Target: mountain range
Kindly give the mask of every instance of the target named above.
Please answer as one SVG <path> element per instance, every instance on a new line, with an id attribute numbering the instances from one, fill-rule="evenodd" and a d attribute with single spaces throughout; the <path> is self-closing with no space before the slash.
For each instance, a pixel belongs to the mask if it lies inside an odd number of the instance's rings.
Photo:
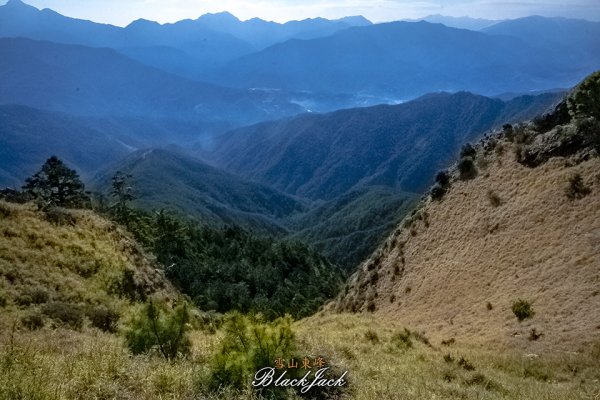
<path id="1" fill-rule="evenodd" d="M 534 17 L 503 21 L 461 19 L 432 16 L 423 21 L 374 24 L 360 16 L 331 20 L 319 18 L 281 24 L 255 19 L 242 21 L 227 12 L 166 24 L 139 19 L 124 28 L 66 17 L 48 9 L 39 10 L 18 0 L 11 0 L 0 8 L 0 184 L 17 187 L 53 153 L 61 158 L 99 191 L 107 193 L 112 174 L 119 170 L 132 174 L 138 188 L 137 204 L 147 209 L 168 208 L 211 225 L 240 224 L 245 228 L 306 241 L 347 269 L 362 260 L 430 185 L 434 177 L 459 151 L 461 145 L 504 123 L 522 121 L 545 111 L 564 96 L 564 91 L 600 64 L 599 23 L 580 20 Z"/>
<path id="2" fill-rule="evenodd" d="M 94 47 L 111 47 L 143 63 L 194 79 L 202 78 L 202 72 L 275 43 L 294 38 L 311 38 L 325 36 L 349 27 L 368 25 L 369 21 L 362 17 L 350 17 L 332 21 L 322 18 L 293 21 L 283 24 L 265 21 L 257 18 L 246 21 L 241 21 L 229 13 L 207 14 L 193 20 L 189 19 L 170 24 L 162 24 L 142 19 L 134 21 L 124 28 L 106 24 L 66 17 L 50 9 L 39 10 L 18 0 L 11 0 L 5 5 L 0 7 L 0 37 L 24 37 L 67 44 L 76 44 Z"/>
<path id="3" fill-rule="evenodd" d="M 19 104 L 46 110 L 94 116 L 104 115 L 170 117 L 182 120 L 239 125 L 258 120 L 293 114 L 302 111 L 301 107 L 279 98 L 277 93 L 244 89 L 231 89 L 186 79 L 137 62 L 111 49 L 62 44 L 21 38 L 1 38 L 0 43 L 0 56 L 3 61 L 0 65 L 0 104 Z"/>
<path id="4" fill-rule="evenodd" d="M 494 95 L 509 92 L 520 93 L 570 87 L 600 66 L 599 46 L 600 22 L 536 16 L 504 21 L 429 16 L 418 22 L 398 22 L 374 24 L 360 16 L 331 20 L 319 18 L 280 24 L 257 19 L 242 21 L 228 13 L 209 14 L 169 24 L 138 19 L 124 28 L 66 17 L 48 9 L 39 10 L 18 0 L 11 0 L 0 8 L 0 37 L 11 38 L 20 37 L 93 47 L 108 47 L 142 63 L 189 79 L 242 88 L 269 89 L 272 96 L 275 90 L 287 100 L 314 111 L 329 111 L 339 108 L 405 101 L 430 92 L 465 90 L 484 95 Z"/>
<path id="5" fill-rule="evenodd" d="M 321 115 L 306 114 L 283 120 L 263 123 L 229 132 L 221 137 L 212 153 L 206 156 L 216 165 L 248 179 L 272 186 L 287 193 L 317 200 L 330 200 L 350 190 L 366 186 L 383 185 L 411 193 L 420 193 L 428 187 L 437 171 L 444 167 L 458 152 L 462 144 L 481 136 L 484 132 L 500 125 L 525 119 L 543 112 L 562 99 L 563 93 L 519 97 L 507 102 L 463 92 L 453 94 L 432 94 L 403 104 L 392 106 L 387 105 L 338 111 Z"/>
<path id="6" fill-rule="evenodd" d="M 282 90 L 335 93 L 358 93 L 391 98 L 401 102 L 430 92 L 467 90 L 479 94 L 490 95 L 515 91 L 523 93 L 527 91 L 571 86 L 600 66 L 600 57 L 597 48 L 600 23 L 573 21 L 568 30 L 570 42 L 579 41 L 577 54 L 587 53 L 579 59 L 570 56 L 566 49 L 524 39 L 527 33 L 513 35 L 493 34 L 453 28 L 421 21 L 417 22 L 397 22 L 350 28 L 326 37 L 309 40 L 292 40 L 274 45 L 259 52 L 244 56 L 215 71 L 211 81 L 243 87 L 277 88 Z M 553 24 L 549 23 L 540 28 L 548 36 L 553 35 Z M 578 29 L 584 25 L 590 28 Z"/>

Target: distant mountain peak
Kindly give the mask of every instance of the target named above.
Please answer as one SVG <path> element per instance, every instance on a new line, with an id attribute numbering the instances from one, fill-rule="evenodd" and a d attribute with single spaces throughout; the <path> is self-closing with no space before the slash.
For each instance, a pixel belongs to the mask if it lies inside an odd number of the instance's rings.
<path id="1" fill-rule="evenodd" d="M 26 4 L 20 0 L 10 0 L 4 5 L 13 7 L 20 6 L 26 6 Z"/>
<path id="2" fill-rule="evenodd" d="M 27 4 L 20 0 L 10 0 L 3 6 L 12 9 L 31 9 L 38 10 L 38 9 L 28 4 Z"/>
<path id="3" fill-rule="evenodd" d="M 370 20 L 365 17 L 361 15 L 356 15 L 358 16 L 348 16 L 341 18 L 337 19 L 337 21 L 342 22 L 344 22 L 354 26 L 360 26 L 371 25 L 372 23 Z"/>
<path id="4" fill-rule="evenodd" d="M 141 27 L 160 26 L 160 23 L 153 21 L 141 18 L 131 22 L 126 28 L 139 27 Z"/>
<path id="5" fill-rule="evenodd" d="M 229 12 L 225 11 L 221 12 L 215 13 L 208 13 L 203 15 L 198 18 L 198 20 L 209 20 L 213 22 L 240 22 L 240 20 L 234 15 Z"/>

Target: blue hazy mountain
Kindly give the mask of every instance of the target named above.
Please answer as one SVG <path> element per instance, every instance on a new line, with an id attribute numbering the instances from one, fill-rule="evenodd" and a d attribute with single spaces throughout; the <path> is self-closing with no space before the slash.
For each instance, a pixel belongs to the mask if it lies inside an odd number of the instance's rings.
<path id="1" fill-rule="evenodd" d="M 115 161 L 123 157 L 131 151 L 127 145 L 119 140 L 117 136 L 109 134 L 99 126 L 79 118 L 63 114 L 46 112 L 22 106 L 0 106 L 0 187 L 9 186 L 18 188 L 23 184 L 25 179 L 37 171 L 44 161 L 54 154 L 60 154 L 61 159 L 85 175 L 90 172 L 103 166 L 106 162 Z"/>
<path id="2" fill-rule="evenodd" d="M 346 93 L 359 93 L 396 98 L 400 100 L 413 98 L 429 92 L 465 90 L 486 95 L 508 92 L 522 92 L 572 86 L 584 76 L 600 66 L 600 59 L 593 65 L 586 61 L 571 60 L 559 49 L 547 51 L 518 37 L 489 34 L 423 22 L 397 22 L 347 29 L 328 37 L 309 40 L 291 40 L 241 58 L 215 73 L 215 81 L 243 87 L 261 87 L 300 91 Z M 582 45 L 591 51 L 600 38 L 596 37 Z M 596 53 L 592 58 L 597 59 L 600 53 Z"/>
<path id="3" fill-rule="evenodd" d="M 141 117 L 87 117 L 58 112 L 45 111 L 19 105 L 0 105 L 0 187 L 7 186 L 19 187 L 27 177 L 33 174 L 46 159 L 53 154 L 57 155 L 87 178 L 109 163 L 117 161 L 130 153 L 139 149 L 175 144 L 181 146 L 199 141 L 199 130 L 206 128 L 196 123 L 163 118 Z"/>
<path id="4" fill-rule="evenodd" d="M 481 30 L 489 34 L 517 37 L 533 47 L 546 54 L 550 57 L 559 57 L 577 67 L 587 70 L 591 68 L 596 71 L 600 66 L 600 22 L 594 22 L 576 19 L 560 18 L 550 18 L 538 16 L 532 16 L 518 19 L 505 21 Z"/>
<path id="5" fill-rule="evenodd" d="M 215 14 L 206 14 L 197 19 L 197 23 L 212 30 L 231 34 L 250 43 L 258 49 L 291 39 L 310 39 L 332 35 L 338 31 L 355 26 L 369 26 L 372 22 L 361 16 L 355 16 L 332 20 L 321 18 L 315 18 L 298 21 L 290 21 L 283 24 L 256 18 L 245 21 L 241 21 L 230 13 L 224 12 Z"/>
<path id="6" fill-rule="evenodd" d="M 440 23 L 446 26 L 456 28 L 474 30 L 476 31 L 496 24 L 502 21 L 494 20 L 478 18 L 465 17 L 456 17 L 446 16 L 438 14 L 430 15 L 417 19 L 406 19 L 405 22 L 413 22 L 424 21 L 432 23 Z"/>
<path id="7" fill-rule="evenodd" d="M 339 111 L 321 115 L 306 114 L 283 120 L 263 123 L 226 133 L 211 158 L 214 164 L 250 180 L 267 184 L 284 192 L 316 200 L 331 200 L 349 191 L 368 186 L 385 186 L 412 193 L 420 193 L 430 185 L 436 172 L 445 166 L 458 152 L 461 145 L 482 135 L 485 131 L 502 124 L 526 119 L 541 113 L 562 98 L 563 94 L 548 94 L 515 98 L 508 102 L 462 92 L 454 94 L 433 94 L 396 106 L 387 105 Z"/>
<path id="8" fill-rule="evenodd" d="M 201 79 L 205 72 L 227 62 L 272 44 L 292 38 L 311 38 L 329 35 L 351 26 L 361 26 L 371 23 L 362 17 L 351 17 L 332 21 L 320 18 L 301 21 L 293 21 L 283 24 L 254 19 L 247 21 L 241 21 L 232 15 L 227 13 L 205 15 L 195 20 L 188 19 L 172 23 L 162 24 L 142 19 L 136 20 L 124 28 L 67 17 L 49 9 L 39 10 L 18 0 L 11 0 L 5 5 L 0 7 L 0 37 L 23 37 L 61 43 L 113 48 L 143 63 L 194 79 Z"/>
<path id="9" fill-rule="evenodd" d="M 303 110 L 300 106 L 290 103 L 278 93 L 243 89 L 230 89 L 186 79 L 142 64 L 126 57 L 112 49 L 60 44 L 26 39 L 5 39 L 0 40 L 0 104 L 20 104 L 40 109 L 84 115 L 147 116 L 169 118 L 230 126 L 241 125 L 285 115 L 293 115 Z"/>

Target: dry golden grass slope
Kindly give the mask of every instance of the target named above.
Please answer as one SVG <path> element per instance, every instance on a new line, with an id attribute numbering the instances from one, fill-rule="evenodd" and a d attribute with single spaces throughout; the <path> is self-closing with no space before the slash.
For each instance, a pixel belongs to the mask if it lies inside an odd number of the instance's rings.
<path id="1" fill-rule="evenodd" d="M 82 307 L 103 306 L 124 315 L 132 305 L 131 301 L 152 294 L 175 299 L 177 293 L 153 262 L 130 236 L 115 224 L 104 219 L 89 211 L 64 210 L 58 209 L 47 214 L 37 211 L 33 204 L 21 205 L 0 201 L 0 311 L 0 323 L 3 331 L 24 315 L 37 312 L 47 304 L 59 303 Z"/>
<path id="2" fill-rule="evenodd" d="M 458 342 L 506 348 L 526 349 L 533 352 L 551 349 L 574 351 L 600 338 L 600 157 L 555 157 L 533 169 L 516 162 L 515 151 L 520 145 L 501 139 L 494 150 L 485 152 L 480 147 L 476 157 L 479 173 L 475 179 L 463 181 L 455 177 L 448 192 L 441 201 L 424 200 L 421 208 L 404 222 L 370 259 L 364 262 L 332 307 L 348 311 L 371 311 L 380 317 L 424 332 L 436 341 L 453 338 Z M 565 193 L 570 177 L 580 173 L 584 184 L 591 192 L 581 199 L 570 200 Z M 519 299 L 532 302 L 535 316 L 520 323 L 511 310 L 512 303 Z M 543 335 L 536 340 L 529 340 L 532 328 Z"/>

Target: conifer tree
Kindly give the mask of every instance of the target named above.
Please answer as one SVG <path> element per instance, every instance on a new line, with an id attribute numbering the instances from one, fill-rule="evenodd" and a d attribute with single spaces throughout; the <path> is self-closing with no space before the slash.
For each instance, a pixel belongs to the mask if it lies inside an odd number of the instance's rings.
<path id="1" fill-rule="evenodd" d="M 70 208 L 88 207 L 90 200 L 85 192 L 85 188 L 76 171 L 67 167 L 58 157 L 52 156 L 45 162 L 40 170 L 28 179 L 23 187 L 24 191 L 39 202 L 42 208 L 46 208 L 54 206 Z"/>

